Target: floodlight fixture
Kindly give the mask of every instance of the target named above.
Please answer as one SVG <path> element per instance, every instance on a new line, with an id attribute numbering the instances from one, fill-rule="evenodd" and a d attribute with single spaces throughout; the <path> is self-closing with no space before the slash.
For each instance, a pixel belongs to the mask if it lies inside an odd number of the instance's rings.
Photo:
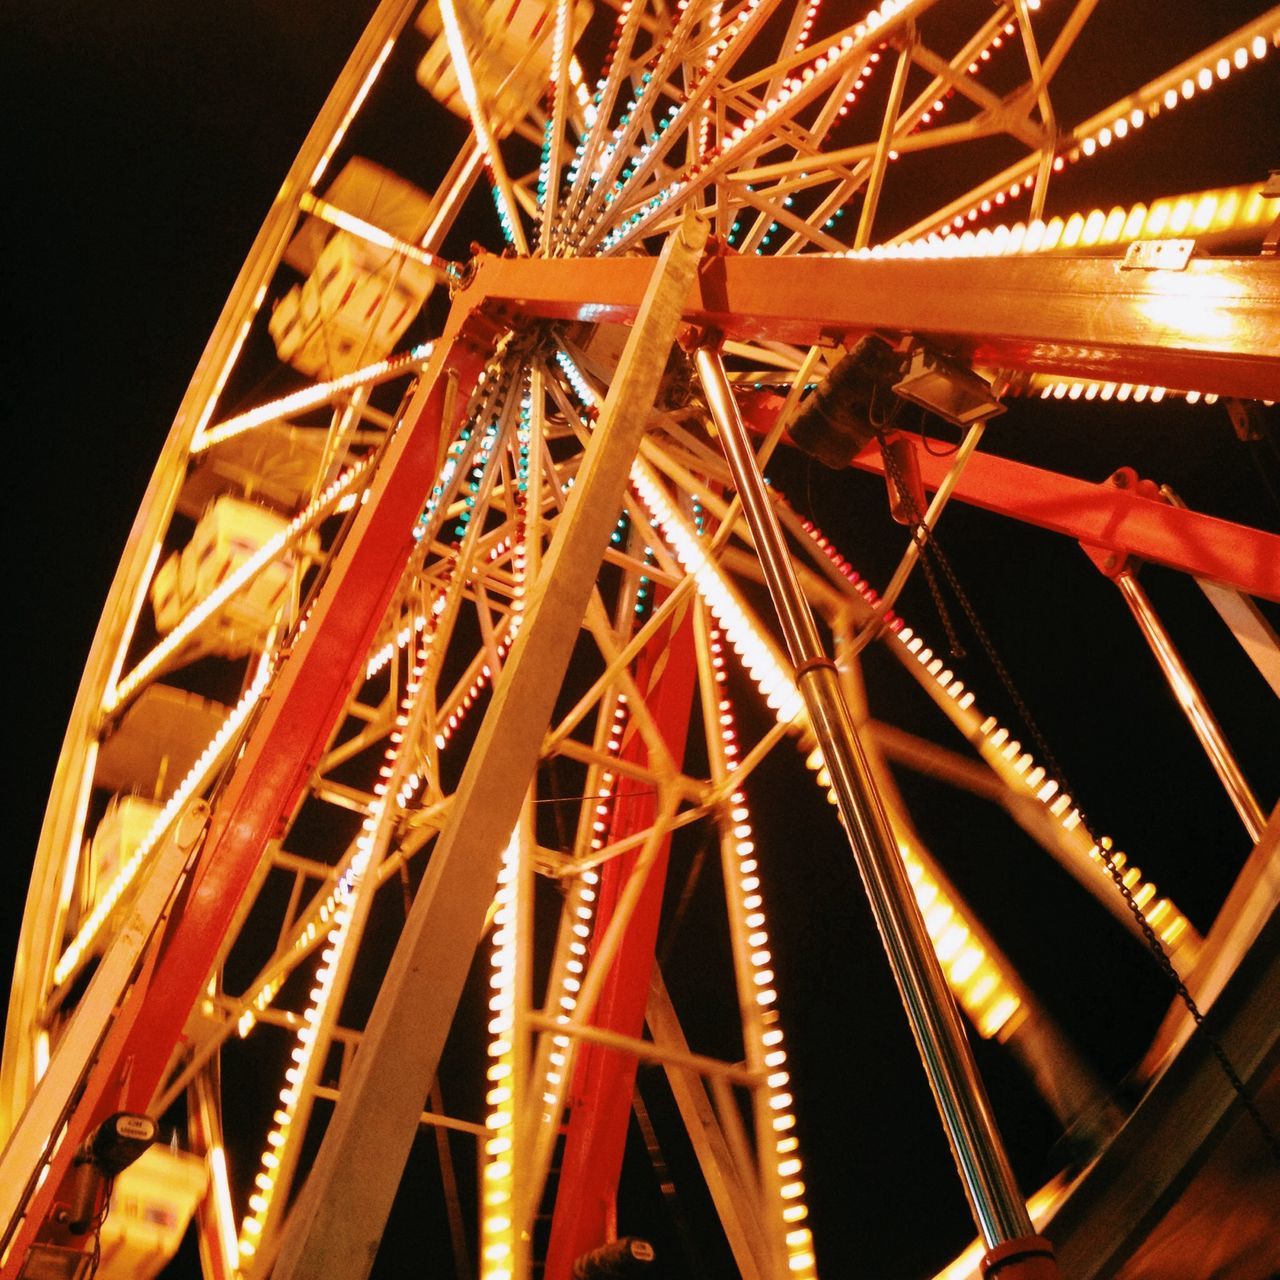
<path id="1" fill-rule="evenodd" d="M 990 384 L 978 374 L 953 359 L 925 346 L 916 346 L 909 354 L 906 370 L 892 389 L 898 396 L 921 406 L 956 426 L 966 426 L 989 418 L 1004 411 L 1004 407 L 994 393 Z"/>

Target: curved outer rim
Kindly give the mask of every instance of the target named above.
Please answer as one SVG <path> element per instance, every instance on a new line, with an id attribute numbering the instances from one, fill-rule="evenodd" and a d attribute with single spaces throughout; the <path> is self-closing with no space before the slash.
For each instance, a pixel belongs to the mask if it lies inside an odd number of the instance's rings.
<path id="1" fill-rule="evenodd" d="M 37 850 L 21 928 L 0 1067 L 0 1142 L 7 1136 L 36 1083 L 32 1029 L 37 1020 L 58 943 L 58 899 L 70 841 L 82 812 L 101 720 L 102 695 L 116 675 L 158 557 L 160 536 L 177 504 L 193 437 L 209 417 L 293 231 L 301 197 L 316 183 L 389 50 L 418 6 L 415 0 L 382 0 L 321 108 L 268 211 L 206 345 L 178 409 L 130 532 L 94 637 L 58 759 Z"/>

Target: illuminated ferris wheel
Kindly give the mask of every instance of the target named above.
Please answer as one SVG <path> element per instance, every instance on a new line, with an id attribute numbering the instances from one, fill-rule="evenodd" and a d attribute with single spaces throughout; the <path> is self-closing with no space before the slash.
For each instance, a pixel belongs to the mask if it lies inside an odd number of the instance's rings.
<path id="1" fill-rule="evenodd" d="M 1278 993 L 1275 780 L 1249 779 L 1138 577 L 1148 562 L 1199 582 L 1274 718 L 1280 649 L 1257 600 L 1280 600 L 1280 540 L 1125 468 L 1098 484 L 991 449 L 985 425 L 999 413 L 1228 405 L 1242 441 L 1265 437 L 1265 407 L 1280 396 L 1280 189 L 1260 176 L 1151 189 L 1130 156 L 1179 123 L 1193 173 L 1197 110 L 1226 84 L 1275 79 L 1280 8 L 1214 33 L 1149 74 L 1098 70 L 1087 44 L 1109 18 L 1085 0 L 894 0 L 863 14 L 835 4 L 384 0 L 326 102 L 256 239 L 176 417 L 109 594 L 60 759 L 32 876 L 0 1075 L 2 1276 L 149 1276 L 168 1266 L 192 1217 L 209 1280 L 368 1275 L 399 1196 L 408 1195 L 416 1258 L 489 1280 L 617 1275 L 807 1277 L 845 1272 L 820 1186 L 863 1158 L 823 1137 L 831 1100 L 810 1073 L 813 1014 L 788 1016 L 788 965 L 827 904 L 774 904 L 804 841 L 838 847 L 864 888 L 978 1235 L 945 1275 L 1112 1275 L 1147 1246 L 1234 1115 L 1249 1110 L 1267 1139 Z M 942 547 L 956 510 L 970 505 L 1080 543 L 1137 625 L 1236 815 L 1242 867 L 1207 931 L 1162 887 L 1158 850 L 1123 852 L 1086 817 Z M 902 776 L 910 771 L 995 804 L 1110 929 L 1128 933 L 1180 995 L 1130 1076 L 1123 1108 L 944 865 Z M 1070 1144 L 1045 1185 L 1018 1185 L 969 1037 L 1007 1049 Z M 803 491 L 811 459 L 841 485 L 879 475 L 875 516 L 897 539 L 883 582 L 862 577 L 856 521 L 821 528 Z M 896 609 L 924 579 L 970 629 L 965 660 L 945 606 L 934 638 Z M 1110 195 L 1073 210 L 1058 194 L 1092 164 Z M 925 710 L 889 724 L 877 690 L 894 682 Z M 980 664 L 1020 715 L 1005 722 L 976 693 Z M 658 1217 L 685 1259 L 651 1261 Z"/>

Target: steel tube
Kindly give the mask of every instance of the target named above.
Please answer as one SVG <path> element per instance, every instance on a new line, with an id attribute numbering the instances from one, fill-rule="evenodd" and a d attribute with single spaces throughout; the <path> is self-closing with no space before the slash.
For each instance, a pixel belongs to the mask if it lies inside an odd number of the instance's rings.
<path id="1" fill-rule="evenodd" d="M 824 757 L 845 829 L 962 1179 L 976 1225 L 988 1249 L 1033 1235 L 1031 1223 L 1011 1170 L 960 1016 L 925 928 L 834 667 L 823 651 L 813 618 L 801 590 L 718 353 L 701 347 L 694 358 L 744 509 L 814 731 Z"/>
<path id="2" fill-rule="evenodd" d="M 1190 723 L 1254 844 L 1259 841 L 1266 823 L 1266 818 L 1199 687 L 1192 676 L 1145 592 L 1131 571 L 1125 570 L 1115 576 L 1115 581 L 1150 647 L 1177 701 Z"/>

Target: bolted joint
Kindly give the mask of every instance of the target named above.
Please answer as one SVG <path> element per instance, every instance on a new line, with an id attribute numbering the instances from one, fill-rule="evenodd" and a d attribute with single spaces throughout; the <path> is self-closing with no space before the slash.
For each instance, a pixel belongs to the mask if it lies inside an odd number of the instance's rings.
<path id="1" fill-rule="evenodd" d="M 677 335 L 677 342 L 681 349 L 690 355 L 701 348 L 719 352 L 724 340 L 723 331 L 710 326 L 688 324 L 681 327 Z"/>

